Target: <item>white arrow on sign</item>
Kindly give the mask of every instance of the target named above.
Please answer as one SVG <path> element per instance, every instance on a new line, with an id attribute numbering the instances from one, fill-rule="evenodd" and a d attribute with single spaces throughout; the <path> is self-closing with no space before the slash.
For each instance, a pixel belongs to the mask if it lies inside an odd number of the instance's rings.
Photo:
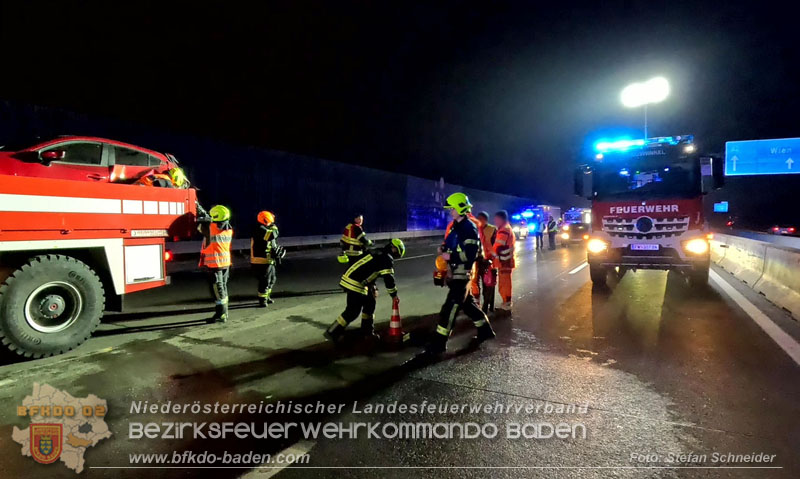
<path id="1" fill-rule="evenodd" d="M 795 162 L 790 158 L 789 157 L 786 161 L 787 166 L 790 171 L 792 168 L 792 164 Z"/>
<path id="2" fill-rule="evenodd" d="M 736 166 L 738 159 L 738 157 L 734 155 L 731 159 L 733 165 L 733 169 L 734 173 L 737 169 Z"/>

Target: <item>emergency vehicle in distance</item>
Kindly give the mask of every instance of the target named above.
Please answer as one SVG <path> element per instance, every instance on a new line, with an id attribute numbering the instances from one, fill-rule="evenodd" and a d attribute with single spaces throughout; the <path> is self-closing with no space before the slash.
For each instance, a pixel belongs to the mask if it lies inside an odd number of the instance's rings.
<path id="1" fill-rule="evenodd" d="M 547 217 L 551 216 L 557 220 L 561 214 L 561 207 L 549 205 L 532 205 L 523 209 L 519 212 L 511 216 L 512 222 L 512 228 L 518 239 L 524 239 L 530 234 L 535 234 L 540 231 L 545 226 Z"/>
<path id="2" fill-rule="evenodd" d="M 709 237 L 704 220 L 702 200 L 708 189 L 721 187 L 724 179 L 724 164 L 721 159 L 703 158 L 698 154 L 691 135 L 632 140 L 602 141 L 595 144 L 596 154 L 593 164 L 579 167 L 575 176 L 575 193 L 591 200 L 592 230 L 587 246 L 591 280 L 598 285 L 606 285 L 608 273 L 615 271 L 621 276 L 628 270 L 647 269 L 676 270 L 685 274 L 692 285 L 706 285 L 708 280 L 710 261 Z M 711 176 L 712 181 L 704 181 L 703 176 Z"/>
<path id="3" fill-rule="evenodd" d="M 583 243 L 589 239 L 589 234 L 591 230 L 591 208 L 581 208 L 573 207 L 563 213 L 563 222 L 561 226 L 561 232 L 559 236 L 561 241 L 562 246 L 569 246 L 570 244 Z"/>
<path id="4" fill-rule="evenodd" d="M 0 343 L 24 357 L 42 357 L 65 352 L 84 342 L 98 326 L 104 310 L 120 310 L 124 294 L 167 285 L 165 270 L 165 238 L 177 240 L 190 238 L 194 231 L 196 211 L 195 189 L 160 188 L 130 184 L 147 172 L 163 173 L 178 164 L 174 157 L 120 142 L 90 137 L 61 137 L 53 140 L 12 151 L 0 150 Z"/>

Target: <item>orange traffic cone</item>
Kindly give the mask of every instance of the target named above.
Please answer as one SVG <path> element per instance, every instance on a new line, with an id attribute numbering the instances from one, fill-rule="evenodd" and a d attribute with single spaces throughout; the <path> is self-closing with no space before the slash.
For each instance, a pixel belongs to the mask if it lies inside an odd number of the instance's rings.
<path id="1" fill-rule="evenodd" d="M 386 336 L 386 340 L 391 343 L 401 343 L 409 338 L 409 335 L 403 332 L 401 319 L 399 313 L 399 299 L 395 298 L 393 301 L 392 312 L 388 331 Z"/>

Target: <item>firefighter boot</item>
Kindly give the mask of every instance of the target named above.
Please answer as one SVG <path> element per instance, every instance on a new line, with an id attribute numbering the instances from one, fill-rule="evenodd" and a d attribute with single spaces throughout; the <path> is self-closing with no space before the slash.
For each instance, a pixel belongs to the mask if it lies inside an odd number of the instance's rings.
<path id="1" fill-rule="evenodd" d="M 343 335 L 347 323 L 340 315 L 323 334 L 326 339 L 336 344 L 340 341 Z"/>
<path id="2" fill-rule="evenodd" d="M 438 326 L 433 338 L 428 344 L 425 349 L 425 353 L 429 355 L 438 355 L 442 354 L 446 352 L 446 346 L 449 335 L 449 331 L 445 328 L 441 326 Z"/>
<path id="3" fill-rule="evenodd" d="M 215 304 L 215 314 L 207 322 L 211 324 L 218 322 L 223 322 L 223 323 L 227 321 L 228 313 L 228 304 Z"/>
<path id="4" fill-rule="evenodd" d="M 374 327 L 374 319 L 372 315 L 362 314 L 361 324 L 360 329 L 361 335 L 366 339 L 380 339 L 379 335 L 375 332 Z"/>

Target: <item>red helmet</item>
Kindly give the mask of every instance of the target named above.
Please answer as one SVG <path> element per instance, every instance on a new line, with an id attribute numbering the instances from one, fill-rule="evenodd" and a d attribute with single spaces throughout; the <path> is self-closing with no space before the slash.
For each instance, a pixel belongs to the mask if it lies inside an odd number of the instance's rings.
<path id="1" fill-rule="evenodd" d="M 275 216 L 272 212 L 268 211 L 261 211 L 258 215 L 257 219 L 259 223 L 263 224 L 264 225 L 269 225 L 275 222 Z"/>

